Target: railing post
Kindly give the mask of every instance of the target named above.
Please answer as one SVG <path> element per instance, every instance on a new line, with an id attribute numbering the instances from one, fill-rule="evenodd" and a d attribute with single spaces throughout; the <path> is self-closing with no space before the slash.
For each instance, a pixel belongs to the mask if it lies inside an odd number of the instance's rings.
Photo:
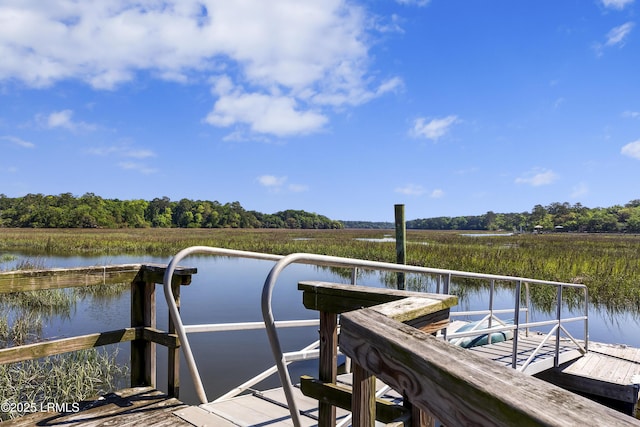
<path id="1" fill-rule="evenodd" d="M 364 368 L 358 364 L 354 364 L 353 375 L 352 417 L 352 425 L 360 427 L 375 427 L 375 376 Z"/>
<path id="2" fill-rule="evenodd" d="M 396 241 L 396 262 L 399 264 L 406 264 L 406 227 L 404 205 L 398 204 L 393 207 L 395 207 L 395 219 Z M 397 272 L 397 289 L 401 290 L 405 289 L 405 272 Z"/>
<path id="3" fill-rule="evenodd" d="M 169 347 L 168 349 L 168 368 L 167 375 L 168 387 L 167 391 L 169 396 L 179 398 L 180 380 L 179 372 L 180 364 L 180 348 L 178 346 L 173 348 Z M 172 282 L 171 286 L 173 295 L 179 313 L 180 310 L 180 288 L 181 284 L 178 282 Z M 171 316 L 168 316 L 168 334 L 176 334 L 176 329 Z"/>
<path id="4" fill-rule="evenodd" d="M 131 283 L 131 327 L 156 327 L 156 309 L 155 286 L 154 282 L 148 282 L 143 279 L 142 270 Z M 156 386 L 156 345 L 149 341 L 142 339 L 136 339 L 131 342 L 131 386 Z"/>
<path id="5" fill-rule="evenodd" d="M 588 292 L 587 288 L 584 288 L 584 314 L 585 318 L 584 323 L 584 345 L 585 351 L 588 351 L 589 342 L 588 323 L 588 317 L 589 313 L 588 302 L 589 298 L 588 297 Z"/>
<path id="6" fill-rule="evenodd" d="M 560 338 L 561 336 L 561 323 L 562 303 L 563 287 L 559 284 L 557 294 L 557 322 L 558 326 L 556 332 L 555 354 L 554 359 L 554 366 L 556 369 L 559 365 Z"/>
<path id="7" fill-rule="evenodd" d="M 320 311 L 320 349 L 319 372 L 319 380 L 328 383 L 335 384 L 337 379 L 337 348 L 338 344 L 337 331 L 337 314 L 323 311 Z M 319 402 L 318 415 L 318 427 L 333 427 L 336 423 L 336 407 L 330 404 L 323 402 Z"/>
<path id="8" fill-rule="evenodd" d="M 521 288 L 522 282 L 519 280 L 516 281 L 515 296 L 514 321 L 515 327 L 513 338 L 512 368 L 517 370 L 518 344 L 519 339 L 520 317 L 520 308 Z"/>
<path id="9" fill-rule="evenodd" d="M 525 300 L 526 308 L 525 321 L 528 325 L 530 321 L 530 309 L 531 305 L 530 292 L 530 287 L 528 282 L 525 282 Z M 527 325 L 527 327 L 525 330 L 525 336 L 528 337 L 529 335 L 530 329 Z"/>
<path id="10" fill-rule="evenodd" d="M 411 420 L 410 427 L 435 427 L 436 423 L 436 419 L 428 412 L 412 404 L 408 396 L 403 395 L 403 406 L 411 410 Z"/>
<path id="11" fill-rule="evenodd" d="M 490 283 L 490 288 L 489 305 L 489 309 L 488 328 L 492 328 L 493 321 L 494 315 L 494 300 L 495 284 L 495 280 L 491 278 Z M 491 332 L 488 336 L 488 343 L 491 344 L 492 342 L 492 336 Z"/>

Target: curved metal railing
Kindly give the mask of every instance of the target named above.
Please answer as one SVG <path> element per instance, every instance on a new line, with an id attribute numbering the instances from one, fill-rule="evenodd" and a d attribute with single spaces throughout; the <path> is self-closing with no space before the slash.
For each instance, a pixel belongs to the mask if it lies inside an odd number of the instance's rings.
<path id="1" fill-rule="evenodd" d="M 221 327 L 217 325 L 183 325 L 170 285 L 174 270 L 182 260 L 188 256 L 198 254 L 205 254 L 276 261 L 264 283 L 261 302 L 263 319 L 278 373 L 289 408 L 290 413 L 295 426 L 300 427 L 299 412 L 293 394 L 293 387 L 287 367 L 290 360 L 282 350 L 277 330 L 283 323 L 276 322 L 272 310 L 272 300 L 273 290 L 282 271 L 291 264 L 306 264 L 324 266 L 352 268 L 354 273 L 352 281 L 355 285 L 356 273 L 358 269 L 435 275 L 439 277 L 445 277 L 445 285 L 442 291 L 447 294 L 451 277 L 471 278 L 495 281 L 513 282 L 516 284 L 515 313 L 520 313 L 520 291 L 522 283 L 531 284 L 551 285 L 558 288 L 558 322 L 560 318 L 562 302 L 562 288 L 578 288 L 584 291 L 585 298 L 584 315 L 574 319 L 583 320 L 585 329 L 585 351 L 587 347 L 588 333 L 588 305 L 585 285 L 523 278 L 511 276 L 486 274 L 415 266 L 313 254 L 297 253 L 285 256 L 202 246 L 194 246 L 182 250 L 175 255 L 169 264 L 164 276 L 164 293 L 175 328 L 180 340 L 186 364 L 190 372 L 198 397 L 203 404 L 208 402 L 200 376 L 187 336 L 187 332 L 199 332 L 213 330 Z M 514 353 L 517 346 L 517 330 L 521 326 L 517 324 L 507 329 L 514 329 Z M 523 325 L 529 326 L 541 325 L 546 322 L 531 323 L 527 321 Z M 553 331 L 560 335 L 560 325 Z M 251 323 L 250 327 L 257 327 L 256 323 Z"/>

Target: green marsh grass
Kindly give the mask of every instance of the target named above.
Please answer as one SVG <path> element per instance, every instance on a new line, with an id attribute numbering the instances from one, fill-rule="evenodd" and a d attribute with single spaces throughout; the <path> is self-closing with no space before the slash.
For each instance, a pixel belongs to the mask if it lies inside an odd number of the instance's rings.
<path id="1" fill-rule="evenodd" d="M 42 404 L 69 404 L 92 398 L 104 393 L 124 387 L 128 373 L 128 369 L 117 364 L 116 359 L 118 347 L 114 349 L 90 349 L 49 357 L 43 359 L 0 365 L 0 402 L 24 402 L 36 404 L 38 408 Z M 0 421 L 11 419 L 26 414 L 23 412 L 14 411 L 7 413 L 0 413 Z"/>
<path id="2" fill-rule="evenodd" d="M 592 303 L 638 313 L 640 309 L 640 235 L 567 233 L 529 234 L 505 236 L 465 236 L 463 231 L 441 231 L 407 230 L 407 263 L 413 265 L 535 278 L 558 281 L 583 283 L 588 286 Z M 204 245 L 278 254 L 305 252 L 395 262 L 396 251 L 394 242 L 378 242 L 359 239 L 379 239 L 394 235 L 394 230 L 310 230 L 268 229 L 4 229 L 0 236 L 0 251 L 18 251 L 35 255 L 56 254 L 117 255 L 121 254 L 170 256 L 187 246 Z"/>

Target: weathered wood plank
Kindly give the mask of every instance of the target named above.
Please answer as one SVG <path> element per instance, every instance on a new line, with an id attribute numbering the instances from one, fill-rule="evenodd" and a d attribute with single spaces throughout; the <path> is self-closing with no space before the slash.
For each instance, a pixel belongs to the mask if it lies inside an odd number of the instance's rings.
<path id="1" fill-rule="evenodd" d="M 5 272 L 0 272 L 0 294 L 5 293 L 54 289 L 89 286 L 105 284 L 128 283 L 132 281 L 141 268 L 141 264 L 125 264 L 121 265 L 100 266 L 69 268 L 56 268 L 36 270 L 25 270 Z"/>
<path id="2" fill-rule="evenodd" d="M 177 346 L 179 342 L 177 335 L 167 334 L 166 332 L 151 328 L 135 327 L 137 328 L 127 328 L 111 331 L 97 333 L 30 344 L 26 345 L 0 349 L 0 365 L 36 359 L 81 350 L 140 339 L 147 340 L 172 348 Z"/>
<path id="3" fill-rule="evenodd" d="M 377 288 L 312 281 L 299 282 L 298 289 L 303 291 L 303 304 L 308 309 L 337 313 L 341 313 L 365 307 L 369 307 L 412 297 L 431 300 L 431 312 L 447 309 L 457 304 L 457 297 L 448 295 L 430 294 Z"/>
<path id="4" fill-rule="evenodd" d="M 337 314 L 322 311 L 320 314 L 320 330 L 319 334 L 320 342 L 319 379 L 324 382 L 335 383 L 337 376 L 337 348 L 338 342 L 337 333 L 338 327 Z M 331 403 L 320 401 L 319 406 L 319 418 L 318 427 L 331 427 L 336 425 L 336 409 Z"/>
<path id="5" fill-rule="evenodd" d="M 161 264 L 143 264 L 141 267 L 142 276 L 139 280 L 151 283 L 163 283 L 165 273 L 167 265 Z M 191 283 L 192 275 L 197 274 L 197 268 L 177 266 L 173 273 L 172 285 L 188 285 Z"/>
<path id="6" fill-rule="evenodd" d="M 0 294 L 15 292 L 37 291 L 47 289 L 58 289 L 109 284 L 130 283 L 134 280 L 139 280 L 151 283 L 162 283 L 166 265 L 160 264 L 121 264 L 115 265 L 63 268 L 51 268 L 35 270 L 4 271 L 0 272 Z M 191 276 L 197 273 L 197 269 L 189 267 L 177 267 L 173 276 L 174 283 L 185 285 L 191 284 Z M 136 279 L 137 275 L 141 276 Z"/>
<path id="7" fill-rule="evenodd" d="M 130 355 L 131 367 L 131 387 L 144 386 L 150 386 L 155 387 L 156 383 L 156 344 L 144 339 L 136 339 L 131 342 L 131 351 Z M 155 328 L 156 324 L 156 307 L 155 284 L 151 282 L 147 282 L 136 280 L 131 283 L 131 327 L 148 327 Z"/>
<path id="8" fill-rule="evenodd" d="M 149 387 L 139 387 L 111 393 L 97 399 L 80 402 L 78 412 L 59 413 L 55 412 L 41 412 L 31 414 L 2 423 L 3 426 L 17 427 L 43 425 L 84 426 L 129 425 L 162 426 L 193 426 L 171 413 L 188 406 L 183 403 Z"/>
<path id="9" fill-rule="evenodd" d="M 330 383 L 326 383 L 308 376 L 302 376 L 300 380 L 300 388 L 304 395 L 311 397 L 321 402 L 326 402 L 346 410 L 351 410 L 352 406 L 352 389 L 341 385 Z M 382 399 L 375 399 L 376 411 L 375 409 L 376 419 L 384 423 L 396 422 L 399 420 L 408 420 L 410 417 L 410 412 L 402 406 Z"/>
<path id="10" fill-rule="evenodd" d="M 583 425 L 586 420 L 598 420 L 598 425 L 619 426 L 640 425 L 640 421 L 610 409 L 577 395 L 516 371 L 483 359 L 463 349 L 450 345 L 422 332 L 387 318 L 369 308 L 342 314 L 341 323 L 340 346 L 342 351 L 360 365 L 409 398 L 412 403 L 432 413 L 446 425 L 510 426 L 517 425 L 522 426 L 547 425 L 552 426 Z"/>
<path id="11" fill-rule="evenodd" d="M 162 283 L 166 265 L 158 264 L 124 264 L 120 265 L 93 266 L 68 268 L 57 268 L 0 272 L 0 294 L 6 293 L 90 286 L 106 284 L 131 283 L 140 274 L 139 280 L 151 283 Z M 174 283 L 187 286 L 191 281 L 191 276 L 197 273 L 197 269 L 188 267 L 177 267 L 174 273 Z"/>
<path id="12" fill-rule="evenodd" d="M 138 327 L 142 333 L 141 339 L 153 342 L 169 348 L 170 349 L 178 349 L 180 345 L 178 336 L 174 333 L 168 333 L 164 331 L 154 328 L 150 327 Z"/>
<path id="13" fill-rule="evenodd" d="M 199 407 L 191 406 L 175 411 L 174 414 L 183 420 L 195 426 L 229 427 L 237 427 L 237 425 L 217 415 Z"/>
<path id="14" fill-rule="evenodd" d="M 374 427 L 376 416 L 375 393 L 375 376 L 369 371 L 357 363 L 353 367 L 353 387 L 352 408 L 353 424 L 360 427 Z"/>
<path id="15" fill-rule="evenodd" d="M 142 330 L 138 328 L 127 328 L 117 330 L 49 341 L 2 349 L 0 349 L 0 365 L 4 364 L 36 359 L 49 356 L 111 344 L 130 341 L 137 339 L 142 338 Z"/>

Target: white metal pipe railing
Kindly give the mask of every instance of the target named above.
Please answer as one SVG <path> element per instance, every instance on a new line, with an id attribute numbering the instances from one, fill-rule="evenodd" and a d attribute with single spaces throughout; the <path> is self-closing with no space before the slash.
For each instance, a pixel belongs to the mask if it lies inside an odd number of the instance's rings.
<path id="1" fill-rule="evenodd" d="M 195 325 L 184 325 L 184 329 L 188 333 L 219 332 L 245 330 L 251 330 L 264 329 L 265 327 L 264 322 L 240 322 L 236 323 L 201 324 Z M 276 321 L 276 327 L 281 328 L 310 327 L 308 326 L 319 326 L 319 319 L 310 319 L 308 320 L 300 320 Z"/>
<path id="2" fill-rule="evenodd" d="M 280 379 L 294 424 L 300 426 L 299 412 L 293 397 L 292 386 L 287 367 L 288 361 L 281 349 L 277 328 L 287 324 L 274 321 L 271 302 L 275 284 L 281 272 L 290 264 L 308 264 L 320 266 L 345 267 L 352 269 L 351 283 L 357 283 L 358 269 L 436 275 L 439 289 L 440 280 L 443 279 L 442 293 L 449 293 L 452 277 L 507 282 L 515 282 L 516 286 L 514 311 L 515 315 L 513 329 L 518 331 L 519 327 L 531 326 L 528 316 L 529 298 L 528 285 L 533 284 L 581 289 L 585 295 L 585 349 L 588 341 L 588 304 L 585 285 L 516 277 L 414 266 L 312 254 L 297 253 L 285 256 L 202 246 L 194 246 L 178 252 L 168 265 L 164 278 L 164 293 L 176 331 L 180 339 L 182 351 L 199 399 L 204 403 L 208 402 L 187 336 L 187 332 L 197 332 L 224 327 L 216 325 L 183 325 L 171 290 L 170 281 L 177 266 L 187 256 L 198 254 L 205 254 L 276 261 L 264 283 L 261 305 L 264 323 Z M 521 310 L 526 312 L 526 319 L 523 325 L 519 320 L 521 287 L 522 282 L 526 282 L 526 307 Z M 514 364 L 517 350 L 517 333 L 514 333 Z M 501 311 L 491 307 L 489 313 L 495 313 Z M 558 305 L 563 304 L 560 298 Z"/>

